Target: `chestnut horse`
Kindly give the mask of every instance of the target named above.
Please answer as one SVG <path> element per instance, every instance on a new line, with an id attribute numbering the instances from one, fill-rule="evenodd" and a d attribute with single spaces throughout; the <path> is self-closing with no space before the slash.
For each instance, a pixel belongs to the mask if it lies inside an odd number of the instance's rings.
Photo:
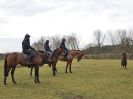
<path id="1" fill-rule="evenodd" d="M 67 73 L 68 66 L 69 66 L 69 70 L 71 74 L 72 72 L 71 67 L 73 59 L 76 58 L 77 58 L 78 63 L 79 62 L 83 56 L 84 55 L 82 51 L 78 50 L 68 50 L 67 59 L 64 59 L 64 56 L 60 55 L 59 58 L 60 61 L 64 61 L 67 62 L 65 72 Z M 56 70 L 57 72 L 57 69 Z"/>
<path id="2" fill-rule="evenodd" d="M 40 66 L 42 65 L 46 55 L 43 55 L 45 54 L 39 51 L 36 51 L 33 59 L 33 64 L 29 64 L 28 61 L 28 56 L 26 54 L 17 52 L 10 53 L 5 57 L 4 66 L 4 82 L 5 86 L 7 84 L 6 81 L 9 71 L 11 70 L 11 77 L 14 84 L 16 84 L 16 82 L 14 78 L 14 73 L 17 66 L 19 64 L 22 66 L 30 66 L 28 65 L 36 67 L 35 68 L 35 80 L 34 78 L 35 83 L 40 83 L 39 78 L 39 66 Z"/>
<path id="3" fill-rule="evenodd" d="M 57 48 L 57 49 L 53 51 L 52 56 L 52 61 L 50 62 L 49 63 L 48 58 L 45 60 L 44 60 L 43 64 L 47 64 L 51 67 L 52 65 L 53 76 L 57 75 L 56 74 L 56 63 L 57 65 L 59 54 L 60 56 L 63 52 L 63 49 L 61 48 Z M 32 73 L 33 67 L 31 67 L 30 76 L 32 76 Z"/>

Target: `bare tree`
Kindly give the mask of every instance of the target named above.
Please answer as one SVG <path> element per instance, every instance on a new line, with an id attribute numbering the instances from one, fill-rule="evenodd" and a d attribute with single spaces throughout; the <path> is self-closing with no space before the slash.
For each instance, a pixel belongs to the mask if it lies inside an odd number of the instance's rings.
<path id="1" fill-rule="evenodd" d="M 126 38 L 127 34 L 126 30 L 118 30 L 117 32 L 116 30 L 116 35 L 118 44 L 123 45 L 123 40 Z"/>
<path id="2" fill-rule="evenodd" d="M 97 43 L 98 48 L 99 47 L 101 47 L 102 46 L 105 39 L 105 34 L 104 36 L 100 30 L 97 30 L 95 31 L 94 32 L 95 39 Z"/>
<path id="3" fill-rule="evenodd" d="M 51 44 L 51 48 L 54 49 L 58 48 L 60 45 L 61 39 L 58 35 L 56 36 L 51 37 L 51 41 L 52 43 Z"/>
<path id="4" fill-rule="evenodd" d="M 111 31 L 108 32 L 109 39 L 112 45 L 116 45 L 117 44 L 117 40 L 116 39 L 115 33 L 114 33 Z"/>
<path id="5" fill-rule="evenodd" d="M 128 33 L 128 38 L 130 38 L 130 43 L 132 47 L 133 45 L 133 30 L 130 30 Z"/>
<path id="6" fill-rule="evenodd" d="M 32 46 L 37 50 L 44 50 L 44 44 L 46 40 L 46 39 L 47 38 L 42 36 L 38 41 L 33 43 Z"/>
<path id="7" fill-rule="evenodd" d="M 97 59 L 99 59 L 99 55 L 101 51 L 101 46 L 102 46 L 105 39 L 105 34 L 104 36 L 100 30 L 96 30 L 95 32 L 94 30 L 94 36 L 96 41 L 95 41 L 97 46 L 96 49 Z"/>
<path id="8" fill-rule="evenodd" d="M 67 45 L 70 49 L 74 50 L 78 50 L 79 49 L 79 45 L 80 41 L 76 34 L 72 33 L 72 34 L 67 36 Z"/>

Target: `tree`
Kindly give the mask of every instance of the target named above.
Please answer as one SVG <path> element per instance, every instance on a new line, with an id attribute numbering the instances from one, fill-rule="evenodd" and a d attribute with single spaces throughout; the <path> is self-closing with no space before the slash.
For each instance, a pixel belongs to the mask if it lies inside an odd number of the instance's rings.
<path id="1" fill-rule="evenodd" d="M 58 35 L 56 36 L 51 37 L 51 47 L 53 50 L 59 47 L 60 45 L 61 39 Z"/>
<path id="2" fill-rule="evenodd" d="M 72 33 L 72 34 L 67 36 L 67 45 L 70 49 L 74 50 L 78 50 L 79 49 L 79 45 L 80 41 L 76 34 Z"/>
<path id="3" fill-rule="evenodd" d="M 46 37 L 42 36 L 38 41 L 33 43 L 32 46 L 37 50 L 44 50 L 44 44 L 46 41 Z"/>
<path id="4" fill-rule="evenodd" d="M 127 35 L 127 31 L 125 30 L 118 30 L 116 34 L 118 34 L 116 36 L 118 40 L 118 44 L 123 45 L 125 43 L 123 42 Z"/>
<path id="5" fill-rule="evenodd" d="M 117 43 L 117 42 L 116 38 L 115 33 L 114 33 L 111 31 L 109 31 L 108 34 L 110 42 L 112 45 L 116 45 Z"/>
<path id="6" fill-rule="evenodd" d="M 99 55 L 101 51 L 101 48 L 103 44 L 105 38 L 105 34 L 104 36 L 100 30 L 96 30 L 95 32 L 94 30 L 94 35 L 96 42 L 96 46 L 97 44 L 96 49 L 97 59 L 99 59 Z"/>
<path id="7" fill-rule="evenodd" d="M 102 46 L 105 39 L 105 34 L 104 36 L 100 30 L 96 30 L 95 32 L 94 30 L 94 36 L 97 43 L 97 46 L 100 47 Z"/>

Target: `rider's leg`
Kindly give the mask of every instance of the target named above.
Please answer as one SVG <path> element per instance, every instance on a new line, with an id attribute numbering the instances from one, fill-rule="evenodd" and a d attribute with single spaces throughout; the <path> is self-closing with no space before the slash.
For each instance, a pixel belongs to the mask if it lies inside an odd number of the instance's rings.
<path id="1" fill-rule="evenodd" d="M 49 61 L 52 61 L 52 53 L 50 51 L 49 56 Z"/>
<path id="2" fill-rule="evenodd" d="M 33 62 L 33 60 L 35 52 L 31 50 L 28 52 L 30 53 L 29 60 L 31 62 Z"/>

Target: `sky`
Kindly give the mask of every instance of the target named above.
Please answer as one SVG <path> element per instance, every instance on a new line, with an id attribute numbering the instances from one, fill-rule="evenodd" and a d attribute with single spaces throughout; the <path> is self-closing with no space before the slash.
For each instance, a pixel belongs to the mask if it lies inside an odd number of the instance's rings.
<path id="1" fill-rule="evenodd" d="M 81 41 L 80 46 L 82 47 L 91 42 L 93 42 L 94 38 L 93 33 L 94 31 L 99 29 L 105 33 L 105 35 L 108 30 L 127 29 L 132 29 L 133 27 L 133 12 L 132 14 L 133 8 L 133 0 L 0 0 L 0 53 L 19 51 L 19 52 L 22 50 L 21 43 L 23 39 L 25 34 L 28 33 L 31 35 L 31 43 L 35 42 L 36 41 L 42 36 L 58 36 L 68 35 L 72 33 L 74 33 L 79 37 Z"/>

